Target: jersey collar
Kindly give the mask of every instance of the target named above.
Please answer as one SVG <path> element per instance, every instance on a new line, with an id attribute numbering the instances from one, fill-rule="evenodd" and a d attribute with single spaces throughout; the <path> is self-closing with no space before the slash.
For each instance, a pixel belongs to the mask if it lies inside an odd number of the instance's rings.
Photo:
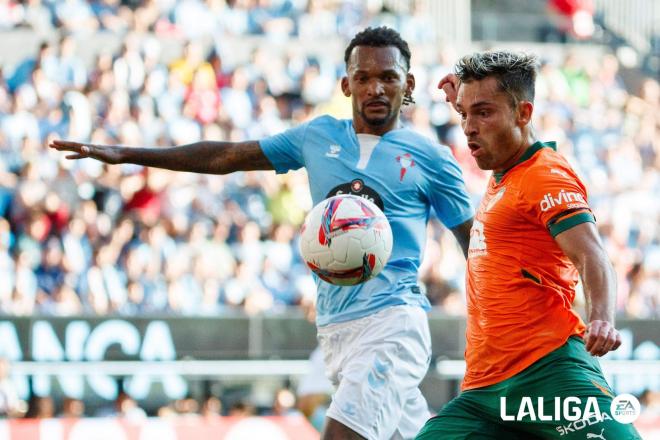
<path id="1" fill-rule="evenodd" d="M 496 183 L 500 183 L 506 173 L 513 168 L 519 164 L 529 159 L 538 151 L 543 148 L 550 148 L 556 151 L 557 149 L 555 141 L 545 142 L 537 141 L 528 148 L 515 164 L 510 167 L 504 171 L 500 173 L 493 173 Z"/>

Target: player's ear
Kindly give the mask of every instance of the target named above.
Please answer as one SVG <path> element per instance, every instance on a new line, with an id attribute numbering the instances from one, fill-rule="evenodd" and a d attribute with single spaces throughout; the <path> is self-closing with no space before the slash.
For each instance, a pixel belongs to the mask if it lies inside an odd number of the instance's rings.
<path id="1" fill-rule="evenodd" d="M 351 96 L 351 94 L 349 86 L 349 82 L 348 77 L 344 76 L 346 77 L 342 77 L 341 82 L 341 88 L 344 95 L 344 96 L 349 97 Z"/>
<path id="2" fill-rule="evenodd" d="M 405 106 L 406 105 L 414 104 L 415 102 L 412 96 L 415 85 L 415 79 L 412 74 L 408 73 L 406 76 L 406 83 L 404 89 L 402 104 Z"/>
<path id="3" fill-rule="evenodd" d="M 413 74 L 407 72 L 406 76 L 406 80 L 405 95 L 408 96 L 412 96 L 412 94 L 415 88 L 415 78 Z"/>
<path id="4" fill-rule="evenodd" d="M 533 103 L 526 101 L 521 101 L 518 103 L 517 114 L 517 124 L 522 127 L 530 123 L 532 118 L 533 110 Z"/>

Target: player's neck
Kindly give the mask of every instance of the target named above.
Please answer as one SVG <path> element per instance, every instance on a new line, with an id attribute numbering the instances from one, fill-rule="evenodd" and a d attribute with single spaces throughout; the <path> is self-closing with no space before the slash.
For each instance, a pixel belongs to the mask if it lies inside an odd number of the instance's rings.
<path id="1" fill-rule="evenodd" d="M 530 134 L 524 137 L 524 141 L 520 143 L 519 147 L 516 151 L 507 162 L 497 169 L 493 169 L 494 174 L 502 174 L 517 164 L 525 153 L 537 140 Z"/>

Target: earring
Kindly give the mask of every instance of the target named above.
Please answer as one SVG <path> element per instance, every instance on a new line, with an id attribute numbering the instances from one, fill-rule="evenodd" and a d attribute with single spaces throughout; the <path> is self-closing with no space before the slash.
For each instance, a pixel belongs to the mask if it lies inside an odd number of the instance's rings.
<path id="1" fill-rule="evenodd" d="M 414 99 L 412 96 L 412 92 L 408 91 L 404 93 L 403 101 L 402 104 L 405 105 L 415 104 L 415 100 Z"/>

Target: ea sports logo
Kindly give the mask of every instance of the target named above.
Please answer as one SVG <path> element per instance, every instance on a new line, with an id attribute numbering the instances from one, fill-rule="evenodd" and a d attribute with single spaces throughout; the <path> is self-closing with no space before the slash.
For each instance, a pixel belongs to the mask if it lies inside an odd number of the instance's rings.
<path id="1" fill-rule="evenodd" d="M 613 418 L 620 423 L 625 424 L 629 424 L 635 421 L 639 416 L 641 409 L 640 403 L 636 397 L 630 394 L 620 394 L 614 398 L 610 406 L 610 411 Z"/>

